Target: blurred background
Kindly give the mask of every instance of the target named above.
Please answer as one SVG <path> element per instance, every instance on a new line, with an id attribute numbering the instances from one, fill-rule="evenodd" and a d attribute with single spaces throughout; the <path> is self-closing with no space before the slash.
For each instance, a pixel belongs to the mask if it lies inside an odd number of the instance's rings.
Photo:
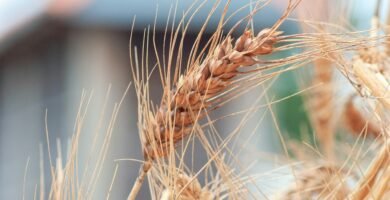
<path id="1" fill-rule="evenodd" d="M 111 84 L 111 91 L 107 105 L 108 116 L 131 80 L 131 72 L 129 60 L 129 41 L 131 25 L 135 15 L 134 44 L 140 47 L 145 28 L 153 25 L 156 19 L 157 41 L 162 44 L 162 37 L 169 14 L 177 4 L 177 12 L 176 23 L 180 18 L 180 14 L 191 6 L 192 1 L 155 0 L 0 0 L 0 199 L 22 199 L 24 181 L 25 193 L 29 200 L 33 196 L 36 184 L 39 184 L 39 146 L 43 145 L 45 177 L 50 177 L 45 129 L 45 112 L 47 108 L 47 121 L 52 158 L 57 154 L 56 140 L 60 138 L 62 151 L 65 156 L 69 149 L 67 145 L 74 131 L 74 125 L 83 90 L 93 92 L 80 142 L 80 161 L 91 146 L 91 142 L 108 88 Z M 137 128 L 137 104 L 133 87 L 131 87 L 121 109 L 114 130 L 104 169 L 98 185 L 96 199 L 102 199 L 108 191 L 108 184 L 111 180 L 116 159 L 127 158 L 142 159 Z M 309 129 L 301 96 L 296 96 L 282 103 L 277 110 L 282 130 L 298 138 L 303 126 Z M 118 175 L 112 195 L 112 199 L 125 199 L 138 172 L 139 163 L 121 160 L 118 170 Z M 255 130 L 262 134 L 253 140 L 255 150 L 276 153 L 281 149 L 268 115 L 261 127 Z M 287 0 L 276 0 L 260 11 L 254 18 L 256 31 L 269 27 L 279 18 L 286 5 Z M 285 74 L 273 89 L 276 99 L 293 93 L 299 89 L 292 74 Z M 187 36 L 189 41 L 193 41 L 213 5 L 214 1 L 208 1 L 194 18 Z M 260 88 L 242 97 L 220 111 L 222 114 L 231 113 L 245 105 L 250 104 L 261 92 Z M 366 6 L 357 6 L 356 21 L 370 15 L 373 6 L 365 1 Z M 157 104 L 161 94 L 159 78 L 151 79 L 153 98 Z M 296 22 L 287 22 L 280 29 L 288 34 L 296 33 L 300 30 Z M 230 14 L 247 4 L 249 0 L 232 2 L 229 10 Z M 223 133 L 235 128 L 237 124 L 233 121 L 217 127 Z M 249 8 L 236 15 L 226 27 L 230 26 L 249 13 Z M 253 117 L 254 122 L 248 124 L 247 130 L 252 130 L 263 114 L 259 113 Z M 212 18 L 209 26 L 215 28 L 222 6 Z M 147 188 L 145 184 L 139 199 L 148 198 Z M 212 28 L 206 30 L 205 38 L 209 37 L 212 32 Z M 266 163 L 261 163 L 259 169 L 269 169 Z M 51 183 L 47 181 L 45 185 L 48 193 Z M 28 161 L 27 176 L 23 176 Z"/>

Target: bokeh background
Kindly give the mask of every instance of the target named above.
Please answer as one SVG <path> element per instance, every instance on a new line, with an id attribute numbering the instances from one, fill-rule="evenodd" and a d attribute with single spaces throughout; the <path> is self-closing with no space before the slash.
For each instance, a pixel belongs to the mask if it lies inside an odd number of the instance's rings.
<path id="1" fill-rule="evenodd" d="M 135 15 L 134 43 L 141 47 L 142 37 L 145 29 L 156 21 L 157 33 L 162 35 L 170 12 L 177 6 L 177 22 L 180 18 L 180 14 L 191 6 L 192 1 L 154 0 L 0 0 L 0 199 L 21 199 L 23 194 L 23 186 L 25 182 L 25 194 L 30 200 L 33 195 L 35 187 L 39 182 L 40 145 L 43 146 L 45 176 L 49 177 L 48 153 L 45 132 L 45 114 L 46 108 L 48 115 L 47 121 L 52 155 L 57 155 L 57 138 L 61 141 L 61 150 L 64 156 L 69 149 L 68 142 L 72 135 L 82 91 L 93 92 L 80 143 L 81 158 L 86 157 L 86 153 L 91 146 L 91 138 L 96 131 L 99 115 L 109 86 L 112 85 L 106 110 L 112 110 L 115 102 L 119 101 L 131 79 L 131 71 L 129 61 L 129 41 L 131 25 Z M 106 162 L 98 186 L 95 199 L 103 199 L 108 190 L 107 186 L 111 179 L 115 165 L 115 159 L 128 158 L 142 159 L 137 128 L 137 109 L 134 89 L 132 87 L 126 97 L 115 126 Z M 279 103 L 276 110 L 282 132 L 290 137 L 299 138 L 303 129 L 310 133 L 310 127 L 307 123 L 307 119 L 301 95 Z M 112 199 L 125 199 L 138 172 L 139 163 L 121 160 L 118 170 L 118 175 L 112 195 Z M 255 130 L 261 133 L 253 141 L 253 151 L 275 153 L 280 151 L 279 141 L 268 115 L 261 126 Z M 287 0 L 275 0 L 253 18 L 257 31 L 270 26 L 279 18 L 286 5 Z M 294 74 L 285 74 L 275 84 L 271 93 L 276 99 L 289 95 L 300 89 Z M 360 22 L 370 17 L 373 11 L 374 3 L 354 1 L 352 23 L 363 28 L 368 25 Z M 194 18 L 187 36 L 189 41 L 193 40 L 215 1 L 208 1 Z M 221 110 L 221 114 L 231 113 L 245 105 L 249 105 L 262 92 L 257 88 Z M 280 29 L 289 34 L 300 32 L 297 22 L 286 22 Z M 158 78 L 151 80 L 153 93 L 152 97 L 157 104 L 161 92 Z M 218 126 L 220 132 L 228 132 L 238 125 L 232 119 Z M 247 4 L 249 0 L 240 1 L 232 0 L 229 14 Z M 262 115 L 258 112 L 243 130 L 253 130 Z M 212 32 L 212 27 L 216 25 L 222 7 L 211 20 L 209 27 L 205 35 L 206 39 Z M 249 13 L 249 8 L 234 17 L 228 27 Z M 272 164 L 265 162 L 258 164 L 258 171 L 270 169 Z M 140 195 L 140 200 L 148 197 L 146 185 Z M 315 5 L 305 6 L 306 12 L 313 12 Z M 46 181 L 46 192 L 48 192 L 51 183 Z M 162 43 L 162 37 L 158 36 L 156 41 Z M 27 174 L 24 178 L 27 161 L 28 163 Z"/>

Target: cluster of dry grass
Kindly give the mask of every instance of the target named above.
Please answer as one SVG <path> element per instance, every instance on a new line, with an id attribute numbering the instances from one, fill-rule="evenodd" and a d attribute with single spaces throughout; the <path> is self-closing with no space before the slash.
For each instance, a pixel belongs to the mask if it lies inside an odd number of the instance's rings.
<path id="1" fill-rule="evenodd" d="M 187 62 L 183 62 L 184 39 L 191 20 L 202 5 L 193 7 L 185 13 L 180 23 L 172 27 L 171 35 L 165 35 L 164 46 L 169 49 L 162 58 L 158 57 L 156 42 L 153 37 L 156 33 L 155 29 L 146 29 L 143 48 L 133 47 L 130 38 L 130 54 L 134 83 L 138 99 L 138 125 L 144 159 L 137 179 L 131 189 L 128 200 L 136 199 L 138 193 L 147 178 L 152 199 L 254 199 L 273 198 L 263 192 L 257 181 L 263 176 L 248 173 L 250 166 L 240 166 L 240 159 L 234 147 L 240 132 L 240 127 L 223 138 L 212 124 L 223 119 L 212 119 L 211 113 L 253 88 L 261 86 L 265 92 L 259 98 L 265 100 L 265 104 L 259 101 L 248 111 L 243 110 L 243 121 L 247 120 L 254 109 L 267 108 L 273 119 L 277 121 L 271 106 L 282 100 L 273 100 L 266 94 L 269 87 L 281 73 L 305 67 L 313 71 L 311 85 L 299 93 L 307 93 L 308 110 L 319 148 L 310 146 L 316 155 L 297 156 L 304 154 L 303 148 L 288 149 L 289 141 L 285 141 L 277 128 L 285 154 L 279 155 L 294 176 L 290 186 L 283 184 L 278 186 L 278 191 L 285 190 L 284 194 L 274 196 L 281 199 L 387 199 L 390 194 L 389 142 L 387 142 L 387 111 L 390 107 L 390 100 L 387 91 L 389 80 L 388 57 L 389 53 L 388 36 L 388 27 L 380 23 L 378 16 L 373 16 L 373 29 L 368 32 L 353 32 L 341 25 L 300 20 L 302 24 L 309 27 L 303 34 L 283 35 L 278 29 L 301 1 L 290 0 L 284 13 L 272 27 L 255 34 L 251 17 L 270 2 L 253 2 L 245 8 L 251 8 L 250 14 L 239 22 L 227 33 L 223 32 L 226 22 L 231 18 L 224 12 L 220 17 L 220 22 L 204 47 L 200 45 L 204 31 L 210 18 L 206 19 L 192 48 Z M 91 199 L 108 147 L 113 127 L 121 102 L 114 109 L 105 141 L 96 163 L 85 171 L 88 176 L 79 177 L 77 170 L 77 146 L 85 111 L 80 109 L 71 149 L 65 166 L 51 164 L 52 185 L 48 199 Z M 149 96 L 149 78 L 152 73 L 159 73 L 164 93 L 158 106 L 154 105 Z M 339 86 L 334 80 L 336 71 L 344 76 L 356 90 L 343 101 L 337 98 L 336 91 Z M 193 170 L 193 154 L 203 151 L 209 160 L 199 169 Z M 294 49 L 301 53 L 274 59 L 264 56 Z M 344 128 L 341 134 L 352 133 L 353 138 L 346 141 L 336 140 L 335 135 L 341 124 Z M 150 48 L 157 55 L 157 63 L 148 63 Z M 247 29 L 235 38 L 236 27 L 246 25 Z M 198 141 L 203 149 L 194 149 L 193 140 Z M 221 2 L 217 1 L 210 14 L 214 13 Z M 358 98 L 364 102 L 359 104 L 354 100 Z M 46 191 L 40 190 L 42 200 Z M 342 104 L 341 109 L 337 110 L 336 104 Z M 186 157 L 192 158 L 191 162 L 187 162 Z M 297 166 L 292 163 L 303 161 Z M 154 66 L 150 72 L 148 65 Z M 62 159 L 60 154 L 57 159 Z"/>

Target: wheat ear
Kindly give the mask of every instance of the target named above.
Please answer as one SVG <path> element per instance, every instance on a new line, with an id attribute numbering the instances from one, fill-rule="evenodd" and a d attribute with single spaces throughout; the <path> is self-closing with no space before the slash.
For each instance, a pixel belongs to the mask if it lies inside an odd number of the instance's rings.
<path id="1" fill-rule="evenodd" d="M 173 89 L 168 93 L 163 96 L 161 105 L 154 115 L 149 116 L 149 123 L 143 134 L 144 138 L 143 147 L 144 156 L 147 164 L 157 158 L 164 157 L 169 154 L 171 148 L 191 132 L 193 124 L 206 115 L 207 109 L 216 104 L 216 97 L 231 85 L 232 80 L 239 74 L 239 68 L 253 65 L 257 63 L 256 56 L 269 54 L 273 52 L 273 45 L 278 41 L 278 37 L 282 32 L 264 29 L 255 36 L 250 30 L 246 31 L 238 38 L 234 44 L 231 36 L 228 36 L 205 58 L 201 64 L 191 67 L 192 70 L 180 78 Z M 129 196 L 129 200 L 134 200 L 142 183 L 145 175 L 150 168 L 143 166 L 139 176 Z"/>
<path id="2" fill-rule="evenodd" d="M 154 122 L 153 133 L 149 135 L 144 143 L 144 153 L 146 158 L 151 159 L 158 157 L 163 157 L 169 153 L 169 145 L 171 141 L 171 135 L 173 135 L 173 144 L 175 144 L 186 136 L 191 130 L 193 124 L 205 115 L 206 109 L 212 105 L 215 97 L 227 88 L 234 77 L 238 75 L 240 67 L 251 66 L 258 63 L 255 56 L 269 54 L 272 52 L 274 43 L 277 41 L 277 36 L 282 32 L 273 32 L 269 29 L 265 29 L 256 36 L 253 36 L 251 31 L 245 31 L 243 35 L 238 38 L 233 46 L 231 36 L 226 37 L 202 63 L 192 71 L 186 75 L 181 77 L 175 87 L 163 100 L 161 105 L 154 117 Z"/>
<path id="3" fill-rule="evenodd" d="M 353 66 L 353 71 L 355 75 L 363 86 L 376 98 L 386 109 L 390 109 L 390 97 L 388 93 L 388 83 L 385 77 L 380 73 L 376 73 L 375 70 L 379 67 L 375 64 L 371 64 L 366 61 L 359 58 L 354 61 Z M 354 200 L 363 199 L 367 197 L 371 191 L 371 189 L 375 183 L 376 178 L 383 167 L 388 165 L 389 159 L 389 154 L 388 150 L 390 142 L 389 144 L 388 142 L 383 145 L 381 150 L 374 159 L 371 163 L 364 176 L 357 187 L 352 194 L 351 199 Z M 385 134 L 387 133 L 385 130 Z"/>
<path id="4" fill-rule="evenodd" d="M 388 109 L 390 109 L 390 94 L 388 91 L 388 85 L 389 85 L 384 75 L 375 71 L 379 69 L 379 66 L 374 61 L 372 65 L 370 61 L 370 63 L 362 59 L 359 58 L 354 61 L 353 66 L 353 70 L 354 74 L 365 88 L 367 88 L 372 95 Z"/>
<path id="5" fill-rule="evenodd" d="M 332 160 L 333 156 L 333 151 L 334 141 L 333 137 L 334 133 L 334 125 L 332 120 L 334 111 L 333 94 L 333 83 L 332 85 L 333 67 L 331 61 L 321 58 L 314 61 L 314 66 L 313 85 L 321 84 L 320 86 L 314 89 L 312 99 L 310 99 L 311 107 L 311 113 L 313 125 L 316 134 L 321 145 L 321 147 L 328 159 Z"/>

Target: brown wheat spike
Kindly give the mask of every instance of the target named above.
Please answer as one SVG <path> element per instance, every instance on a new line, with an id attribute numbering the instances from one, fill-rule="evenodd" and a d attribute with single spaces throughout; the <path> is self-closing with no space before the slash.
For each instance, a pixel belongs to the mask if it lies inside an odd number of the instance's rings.
<path id="1" fill-rule="evenodd" d="M 158 157 L 163 157 L 169 153 L 170 139 L 175 144 L 190 133 L 193 123 L 205 116 L 205 112 L 209 105 L 213 104 L 213 99 L 226 88 L 228 87 L 233 78 L 237 76 L 239 67 L 251 66 L 257 63 L 256 56 L 269 54 L 273 51 L 273 46 L 277 41 L 277 37 L 282 32 L 274 32 L 269 29 L 265 29 L 254 36 L 251 31 L 245 31 L 243 35 L 238 38 L 236 42 L 232 45 L 232 38 L 228 36 L 215 48 L 213 53 L 208 57 L 197 67 L 186 75 L 181 77 L 175 87 L 168 96 L 164 97 L 161 105 L 156 114 L 151 120 L 153 133 L 147 134 L 144 143 L 144 155 L 147 160 L 152 160 Z"/>
<path id="2" fill-rule="evenodd" d="M 152 161 L 158 158 L 167 156 L 176 144 L 191 133 L 194 123 L 206 115 L 208 108 L 215 104 L 218 95 L 222 93 L 231 83 L 234 77 L 239 74 L 239 68 L 253 65 L 257 63 L 256 56 L 270 54 L 273 50 L 273 45 L 278 41 L 278 37 L 282 32 L 269 29 L 264 29 L 255 36 L 251 31 L 247 30 L 233 43 L 233 39 L 229 35 L 219 43 L 211 53 L 198 65 L 188 67 L 190 71 L 181 77 L 170 92 L 164 94 L 161 104 L 156 113 L 154 114 L 146 110 L 149 114 L 146 121 L 147 123 L 142 125 L 142 131 L 143 149 L 145 161 L 138 178 L 131 191 L 128 199 L 134 200 L 148 171 L 150 170 Z"/>
<path id="3" fill-rule="evenodd" d="M 196 178 L 187 176 L 187 175 L 181 173 L 176 175 L 175 180 L 172 189 L 167 188 L 163 191 L 160 199 L 163 200 L 173 199 L 182 200 L 212 200 L 213 198 L 212 193 L 206 188 L 208 187 L 202 187 L 198 180 Z"/>
<path id="4" fill-rule="evenodd" d="M 344 114 L 343 112 L 344 117 L 345 125 L 350 131 L 352 133 L 356 135 L 364 134 L 368 134 L 376 138 L 376 137 L 380 136 L 380 129 L 372 122 L 362 115 L 361 111 L 355 107 L 354 100 L 355 96 L 351 96 L 347 101 L 344 108 Z"/>
<path id="5" fill-rule="evenodd" d="M 243 85 L 260 78 L 259 75 L 246 81 L 245 76 L 236 76 L 241 73 L 246 74 L 252 71 L 256 72 L 264 68 L 245 71 L 239 69 L 259 63 L 266 64 L 268 63 L 256 59 L 257 56 L 269 54 L 274 51 L 274 44 L 284 38 L 278 36 L 283 32 L 275 31 L 288 16 L 301 0 L 289 0 L 285 11 L 271 29 L 264 29 L 256 35 L 250 30 L 245 31 L 234 43 L 231 34 L 242 21 L 232 28 L 225 38 L 222 37 L 222 29 L 224 25 L 226 10 L 229 4 L 227 3 L 219 24 L 215 32 L 204 48 L 199 49 L 199 41 L 207 23 L 206 21 L 191 50 L 186 73 L 179 77 L 181 62 L 180 56 L 173 58 L 173 52 L 180 28 L 170 38 L 169 51 L 167 60 L 163 57 L 162 62 L 158 61 L 157 65 L 159 69 L 164 91 L 160 106 L 155 109 L 150 105 L 148 83 L 139 79 L 150 72 L 144 70 L 143 56 L 141 64 L 141 74 L 136 66 L 140 66 L 137 59 L 137 50 L 134 51 L 134 58 L 130 50 L 130 60 L 135 62 L 132 68 L 133 75 L 136 81 L 136 88 L 139 105 L 139 126 L 145 162 L 137 180 L 131 190 L 128 199 L 135 199 L 145 177 L 154 162 L 166 162 L 158 158 L 165 158 L 169 156 L 168 162 L 172 164 L 175 160 L 175 148 L 183 138 L 193 133 L 197 121 L 205 117 L 212 110 L 217 108 L 239 94 L 235 93 L 238 89 L 241 81 Z M 293 56 L 290 60 L 276 60 L 268 69 L 277 65 L 286 64 L 298 58 Z M 279 72 L 260 77 L 266 79 Z M 177 50 L 181 51 L 183 40 L 181 40 Z M 175 72 L 172 80 L 170 73 L 173 68 Z M 179 62 L 175 69 L 173 59 Z M 312 57 L 305 57 L 308 61 Z M 253 11 L 249 17 L 257 11 Z M 130 35 L 130 45 L 132 40 Z"/>
<path id="6" fill-rule="evenodd" d="M 303 169 L 300 173 L 296 174 L 296 180 L 292 182 L 292 186 L 279 198 L 285 200 L 312 199 L 345 199 L 349 191 L 349 189 L 345 182 L 347 177 L 345 177 L 345 173 L 336 166 L 328 164 L 324 165 L 321 165 L 317 167 L 309 169 Z"/>

